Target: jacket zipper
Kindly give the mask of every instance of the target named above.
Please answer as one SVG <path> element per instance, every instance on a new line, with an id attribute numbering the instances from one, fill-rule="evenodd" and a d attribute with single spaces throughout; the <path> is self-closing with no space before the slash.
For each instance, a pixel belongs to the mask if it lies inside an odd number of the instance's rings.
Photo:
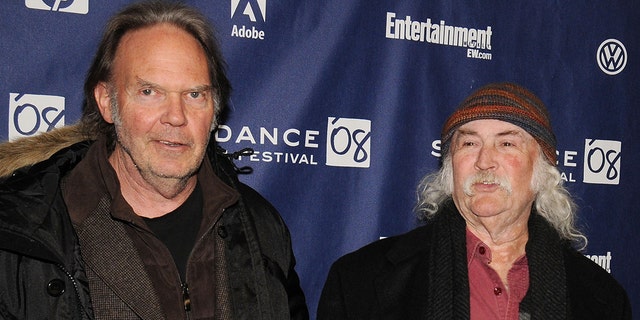
<path id="1" fill-rule="evenodd" d="M 191 260 L 193 253 L 198 245 L 200 244 L 210 231 L 211 232 L 215 227 L 217 221 L 214 221 L 209 228 L 205 231 L 201 237 L 196 240 L 187 260 L 187 264 L 185 272 L 185 278 L 184 282 L 181 281 L 182 294 L 183 300 L 184 309 L 187 319 L 190 319 L 191 306 L 191 302 L 187 278 L 189 273 L 190 260 Z M 223 215 L 226 210 L 226 208 L 223 208 L 220 217 Z"/>
<path id="2" fill-rule="evenodd" d="M 77 283 L 75 279 L 66 269 L 62 264 L 58 263 L 56 265 L 67 277 L 71 282 L 73 286 L 73 288 L 77 301 L 77 310 L 79 318 L 77 319 L 84 319 L 83 314 L 83 306 L 81 301 L 82 301 L 80 296 Z"/>
<path id="3" fill-rule="evenodd" d="M 189 317 L 191 309 L 191 302 L 189 292 L 188 284 L 186 282 L 181 284 L 182 289 L 182 293 L 184 309 L 186 313 L 187 317 L 187 319 L 191 318 Z"/>

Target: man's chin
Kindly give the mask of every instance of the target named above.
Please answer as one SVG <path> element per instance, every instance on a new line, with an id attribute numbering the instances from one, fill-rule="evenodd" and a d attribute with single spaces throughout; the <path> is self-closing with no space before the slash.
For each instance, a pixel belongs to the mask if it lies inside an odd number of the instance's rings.
<path id="1" fill-rule="evenodd" d="M 189 178 L 193 176 L 197 172 L 197 168 L 193 168 L 181 166 L 154 166 L 149 172 L 154 176 L 158 178 L 180 180 L 184 180 Z"/>
<path id="2" fill-rule="evenodd" d="M 473 197 L 469 203 L 469 207 L 474 214 L 481 216 L 491 216 L 497 214 L 503 208 L 505 199 L 494 195 L 481 194 Z"/>

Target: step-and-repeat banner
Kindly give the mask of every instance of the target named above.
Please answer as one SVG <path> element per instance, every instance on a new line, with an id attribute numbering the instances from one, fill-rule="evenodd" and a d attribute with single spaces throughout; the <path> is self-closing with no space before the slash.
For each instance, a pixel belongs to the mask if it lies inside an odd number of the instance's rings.
<path id="1" fill-rule="evenodd" d="M 378 239 L 402 233 L 415 227 L 416 186 L 423 175 L 437 169 L 440 152 L 439 133 L 444 120 L 465 96 L 480 85 L 496 81 L 515 81 L 534 91 L 548 106 L 558 138 L 558 165 L 580 208 L 580 222 L 590 241 L 585 254 L 613 275 L 628 290 L 634 309 L 640 313 L 640 283 L 637 273 L 640 268 L 640 176 L 637 168 L 640 161 L 640 65 L 640 1 L 448 1 L 408 1 L 330 0 L 326 1 L 246 0 L 192 1 L 186 1 L 201 9 L 217 27 L 234 90 L 230 112 L 216 134 L 217 141 L 230 152 L 250 147 L 256 154 L 240 159 L 238 166 L 252 166 L 253 172 L 240 178 L 264 194 L 280 211 L 291 230 L 299 275 L 313 316 L 329 266 L 340 256 Z M 80 116 L 84 76 L 95 51 L 105 21 L 130 0 L 13 0 L 0 3 L 0 141 L 26 136 L 75 122 Z"/>

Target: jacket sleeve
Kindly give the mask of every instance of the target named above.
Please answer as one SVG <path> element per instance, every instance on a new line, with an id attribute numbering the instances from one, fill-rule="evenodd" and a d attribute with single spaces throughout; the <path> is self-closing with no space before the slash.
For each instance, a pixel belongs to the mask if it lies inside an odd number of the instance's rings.
<path id="1" fill-rule="evenodd" d="M 631 320 L 632 317 L 630 301 L 625 290 L 612 275 L 575 250 L 565 250 L 565 266 L 567 270 L 567 288 L 572 316 L 577 319 L 608 319 Z"/>
<path id="2" fill-rule="evenodd" d="M 240 182 L 239 189 L 253 219 L 260 245 L 261 257 L 267 273 L 271 279 L 275 279 L 285 291 L 288 307 L 288 312 L 290 319 L 297 319 L 304 320 L 309 319 L 309 315 L 304 294 L 300 286 L 299 278 L 295 269 L 296 262 L 292 247 L 290 233 L 285 223 L 280 215 L 274 207 L 256 191 Z M 279 306 L 273 306 L 274 309 L 279 309 Z M 281 312 L 274 311 L 275 315 Z"/>
<path id="3" fill-rule="evenodd" d="M 305 320 L 309 319 L 309 315 L 304 294 L 300 286 L 299 278 L 295 270 L 295 258 L 292 251 L 290 260 L 289 269 L 283 280 L 283 283 L 286 289 L 289 307 L 290 319 Z"/>

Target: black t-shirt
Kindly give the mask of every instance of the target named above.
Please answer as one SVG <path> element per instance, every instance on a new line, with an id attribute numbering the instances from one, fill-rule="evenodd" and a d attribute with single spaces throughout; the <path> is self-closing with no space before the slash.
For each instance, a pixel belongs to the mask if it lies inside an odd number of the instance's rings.
<path id="1" fill-rule="evenodd" d="M 163 216 L 156 218 L 145 218 L 145 222 L 158 238 L 162 241 L 172 254 L 175 263 L 179 271 L 182 280 L 185 281 L 186 267 L 189 256 L 194 246 L 196 239 L 202 220 L 203 200 L 202 195 L 202 191 L 198 182 L 192 193 L 181 206 Z"/>

